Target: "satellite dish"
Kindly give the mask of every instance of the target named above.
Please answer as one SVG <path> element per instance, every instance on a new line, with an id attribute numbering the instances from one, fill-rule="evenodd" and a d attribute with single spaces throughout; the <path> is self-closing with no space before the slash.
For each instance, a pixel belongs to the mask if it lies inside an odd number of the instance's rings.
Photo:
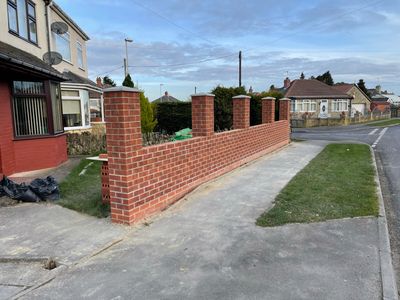
<path id="1" fill-rule="evenodd" d="M 61 54 L 57 52 L 48 52 L 43 55 L 43 61 L 50 65 L 56 65 L 61 63 L 63 58 Z"/>
<path id="2" fill-rule="evenodd" d="M 68 25 L 66 23 L 62 22 L 55 22 L 51 24 L 51 31 L 55 33 L 60 35 L 65 33 L 68 32 Z"/>

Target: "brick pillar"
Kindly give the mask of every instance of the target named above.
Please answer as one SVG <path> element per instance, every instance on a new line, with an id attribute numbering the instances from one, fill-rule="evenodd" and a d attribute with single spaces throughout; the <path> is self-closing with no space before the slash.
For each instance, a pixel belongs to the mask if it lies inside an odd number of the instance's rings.
<path id="1" fill-rule="evenodd" d="M 104 100 L 106 127 L 106 133 L 108 160 L 111 218 L 113 222 L 117 223 L 132 224 L 134 221 L 134 204 L 135 199 L 133 193 L 134 188 L 133 171 L 135 164 L 132 158 L 137 157 L 137 151 L 142 148 L 142 141 L 140 115 L 140 91 L 134 88 L 120 87 L 115 87 L 104 90 Z"/>
<path id="2" fill-rule="evenodd" d="M 192 133 L 193 137 L 204 136 L 209 136 L 214 134 L 214 95 L 210 94 L 195 94 L 191 96 L 192 98 Z"/>
<path id="3" fill-rule="evenodd" d="M 276 98 L 272 97 L 266 97 L 262 98 L 262 122 L 263 124 L 268 123 L 273 123 L 275 120 L 275 102 Z"/>
<path id="4" fill-rule="evenodd" d="M 250 96 L 243 95 L 239 95 L 232 98 L 233 104 L 233 128 L 236 129 L 241 129 L 248 128 L 250 125 Z"/>
<path id="5" fill-rule="evenodd" d="M 287 98 L 283 98 L 279 100 L 279 120 L 290 120 L 290 103 L 291 99 Z"/>

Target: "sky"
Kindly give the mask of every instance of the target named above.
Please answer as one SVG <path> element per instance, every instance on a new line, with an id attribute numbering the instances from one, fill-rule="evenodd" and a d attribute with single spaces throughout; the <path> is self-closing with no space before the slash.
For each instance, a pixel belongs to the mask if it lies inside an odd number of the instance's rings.
<path id="1" fill-rule="evenodd" d="M 108 75 L 120 85 L 124 79 L 123 61 L 125 54 L 125 37 L 134 41 L 128 44 L 129 71 L 134 81 L 151 101 L 168 91 L 170 95 L 185 101 L 195 92 L 209 92 L 218 85 L 229 87 L 238 85 L 238 53 L 242 50 L 242 83 L 247 89 L 251 86 L 255 92 L 268 90 L 271 85 L 281 87 L 286 76 L 297 80 L 302 72 L 308 77 L 320 75 L 329 69 L 335 82 L 357 83 L 361 77 L 370 89 L 379 84 L 386 90 L 400 94 L 400 1 L 396 0 L 229 0 L 168 0 L 57 0 L 57 2 L 91 38 L 87 43 L 89 76 L 93 81 L 98 76 Z"/>

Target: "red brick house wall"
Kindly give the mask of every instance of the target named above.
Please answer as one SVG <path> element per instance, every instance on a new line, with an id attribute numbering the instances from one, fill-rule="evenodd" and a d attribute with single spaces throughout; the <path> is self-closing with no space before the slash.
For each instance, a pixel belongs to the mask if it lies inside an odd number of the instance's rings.
<path id="1" fill-rule="evenodd" d="M 123 88 L 112 88 L 104 92 L 106 124 L 111 213 L 112 222 L 131 224 L 167 207 L 199 185 L 256 158 L 273 151 L 289 143 L 290 126 L 288 119 L 250 127 L 248 121 L 242 118 L 249 118 L 248 108 L 242 105 L 249 105 L 248 99 L 245 95 L 233 102 L 234 123 L 242 128 L 217 134 L 213 132 L 214 100 L 214 95 L 198 95 L 192 96 L 192 125 L 194 137 L 187 140 L 146 147 L 142 148 L 142 139 L 140 131 L 140 111 L 139 92 L 133 89 Z M 282 101 L 283 116 L 287 116 L 289 101 Z M 275 113 L 269 109 L 263 109 L 264 113 L 268 112 Z M 240 106 L 245 111 L 241 112 L 236 106 Z M 263 101 L 263 105 L 267 105 L 267 101 Z M 265 117 L 266 121 L 273 117 Z"/>
<path id="2" fill-rule="evenodd" d="M 371 104 L 371 111 L 373 111 L 375 109 L 380 110 L 378 111 L 384 112 L 390 110 L 390 103 L 386 102 L 380 102 L 382 101 L 376 102 L 372 101 Z"/>
<path id="3" fill-rule="evenodd" d="M 40 138 L 18 139 L 14 139 L 12 111 L 11 106 L 11 97 L 8 82 L 0 82 L 0 169 L 0 173 L 7 176 L 17 172 L 21 172 L 54 167 L 67 160 L 66 136 L 64 134 L 56 136 L 52 136 Z"/>

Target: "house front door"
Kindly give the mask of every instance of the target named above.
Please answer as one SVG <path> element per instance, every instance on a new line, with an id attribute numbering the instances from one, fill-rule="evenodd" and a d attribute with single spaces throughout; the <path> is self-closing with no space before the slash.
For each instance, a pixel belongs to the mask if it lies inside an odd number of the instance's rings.
<path id="1" fill-rule="evenodd" d="M 328 118 L 328 100 L 321 100 L 320 105 L 320 111 L 319 118 Z"/>

